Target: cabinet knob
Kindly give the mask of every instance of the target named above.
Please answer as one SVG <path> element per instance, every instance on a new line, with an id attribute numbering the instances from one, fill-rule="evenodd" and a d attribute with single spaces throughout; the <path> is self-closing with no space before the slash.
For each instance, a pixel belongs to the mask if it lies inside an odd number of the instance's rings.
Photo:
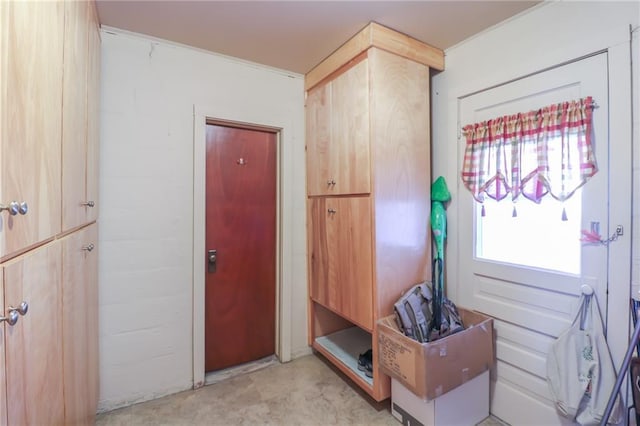
<path id="1" fill-rule="evenodd" d="M 327 210 L 329 214 L 334 214 L 338 211 L 332 208 L 330 208 Z"/>
<path id="2" fill-rule="evenodd" d="M 334 181 L 336 180 L 330 179 L 328 180 L 327 181 L 327 186 L 335 186 L 336 182 Z"/>
<path id="3" fill-rule="evenodd" d="M 14 216 L 18 214 L 25 215 L 28 211 L 28 206 L 26 202 L 22 202 L 12 201 L 8 205 L 0 204 L 0 212 L 4 211 L 8 211 L 11 216 Z"/>
<path id="4" fill-rule="evenodd" d="M 81 204 L 81 205 L 87 207 L 91 207 L 91 208 L 95 206 L 95 202 L 93 201 L 87 201 L 82 203 Z"/>
<path id="5" fill-rule="evenodd" d="M 0 316 L 0 322 L 6 322 L 10 325 L 12 326 L 16 324 L 18 320 L 19 316 L 18 312 L 15 310 L 10 310 L 8 316 L 4 317 L 5 316 Z"/>
<path id="6" fill-rule="evenodd" d="M 29 306 L 27 302 L 26 301 L 22 301 L 18 307 L 16 308 L 12 306 L 9 306 L 9 312 L 11 316 L 11 313 L 16 312 L 21 315 L 24 316 L 28 311 Z"/>
<path id="7" fill-rule="evenodd" d="M 91 252 L 95 247 L 93 243 L 91 243 L 87 245 L 82 247 L 82 250 L 89 252 Z"/>

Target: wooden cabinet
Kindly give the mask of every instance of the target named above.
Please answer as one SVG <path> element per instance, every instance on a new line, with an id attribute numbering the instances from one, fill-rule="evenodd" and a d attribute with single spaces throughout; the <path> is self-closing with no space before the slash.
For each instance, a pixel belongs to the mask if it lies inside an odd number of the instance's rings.
<path id="1" fill-rule="evenodd" d="M 98 330 L 97 243 L 97 225 L 93 224 L 69 235 L 62 240 L 62 269 L 63 273 L 62 286 L 62 321 L 63 339 L 65 424 L 92 424 L 96 413 L 98 397 Z"/>
<path id="2" fill-rule="evenodd" d="M 7 420 L 8 425 L 33 425 L 60 424 L 64 423 L 62 343 L 61 252 L 59 242 L 55 241 L 31 251 L 4 264 L 4 305 L 3 312 L 8 316 L 13 308 L 17 308 L 23 302 L 28 303 L 28 311 L 12 326 L 4 322 L 4 331 L 5 335 L 4 348 L 6 358 Z"/>
<path id="3" fill-rule="evenodd" d="M 6 321 L 0 322 L 0 424 L 40 425 L 57 424 L 90 424 L 94 422 L 98 397 L 97 253 L 87 247 L 97 248 L 97 211 L 81 204 L 96 199 L 97 183 L 98 108 L 100 42 L 94 2 L 1 2 L 0 6 L 0 205 L 0 315 L 18 321 L 12 325 Z M 27 311 L 21 306 L 22 301 L 29 305 Z"/>
<path id="4" fill-rule="evenodd" d="M 89 42 L 87 90 L 87 107 L 88 111 L 87 122 L 86 191 L 85 197 L 86 221 L 88 223 L 98 220 L 98 184 L 99 144 L 100 135 L 99 130 L 100 81 L 101 72 L 101 43 L 98 17 L 95 2 L 90 2 L 91 6 L 88 11 L 89 15 Z"/>
<path id="5" fill-rule="evenodd" d="M 65 2 L 65 11 L 63 90 L 62 165 L 62 229 L 66 231 L 77 227 L 85 223 L 86 212 L 83 205 L 86 201 L 87 145 L 87 84 L 89 63 L 88 59 L 89 49 L 89 23 L 87 19 L 91 3 L 83 2 Z"/>
<path id="6" fill-rule="evenodd" d="M 96 220 L 97 216 L 97 189 L 98 119 L 100 50 L 100 41 L 96 14 L 93 3 L 70 1 L 65 3 L 65 23 L 63 85 L 62 168 L 62 232 L 68 231 Z"/>
<path id="7" fill-rule="evenodd" d="M 5 345 L 5 328 L 0 324 L 0 396 L 0 425 L 7 425 L 7 403 L 6 394 L 5 353 L 4 349 Z M 0 306 L 4 306 L 4 268 L 0 266 Z"/>
<path id="8" fill-rule="evenodd" d="M 371 209 L 369 196 L 344 198 L 328 197 L 317 197 L 309 199 L 309 229 L 308 234 L 311 254 L 309 262 L 309 278 L 311 299 L 321 304 L 370 332 L 373 330 L 372 299 Z M 358 285 L 342 285 L 347 282 L 360 284 Z"/>
<path id="9" fill-rule="evenodd" d="M 307 95 L 307 133 L 307 162 L 308 196 L 320 195 L 365 194 L 370 192 L 369 115 L 368 66 L 366 56 L 357 61 L 336 78 L 310 90 Z"/>
<path id="10" fill-rule="evenodd" d="M 430 68 L 443 69 L 443 52 L 373 22 L 307 74 L 305 79 L 307 138 L 307 220 L 309 287 L 309 341 L 313 348 L 325 356 L 377 401 L 390 396 L 390 380 L 378 370 L 376 321 L 393 313 L 392 306 L 404 291 L 416 283 L 430 278 L 431 246 L 429 227 L 430 201 L 430 141 L 429 80 Z M 358 356 L 368 349 L 373 350 L 373 378 L 358 370 Z"/>
<path id="11" fill-rule="evenodd" d="M 4 2 L 0 3 L 1 26 L 0 33 L 1 53 L 0 140 L 0 204 L 7 206 L 12 202 L 25 203 L 28 209 L 11 216 L 7 210 L 0 213 L 0 260 L 16 254 L 54 237 L 61 230 L 61 178 L 62 86 L 64 14 L 65 5 L 60 2 Z"/>

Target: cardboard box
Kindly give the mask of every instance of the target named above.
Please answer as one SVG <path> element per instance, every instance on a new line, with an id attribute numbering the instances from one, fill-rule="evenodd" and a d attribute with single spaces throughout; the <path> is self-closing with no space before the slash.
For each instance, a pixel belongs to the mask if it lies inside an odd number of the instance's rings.
<path id="1" fill-rule="evenodd" d="M 380 319 L 377 324 L 379 366 L 382 372 L 399 381 L 404 386 L 423 400 L 434 399 L 465 383 L 491 368 L 494 362 L 493 319 L 476 312 L 458 308 L 465 330 L 430 343 L 420 343 L 404 335 L 398 328 L 393 315 Z"/>
<path id="2" fill-rule="evenodd" d="M 466 426 L 478 424 L 489 416 L 489 370 L 447 393 L 433 400 L 424 401 L 415 395 L 398 381 L 392 378 L 391 396 L 392 400 L 391 414 L 406 426 L 440 426 L 444 425 L 451 426 Z"/>

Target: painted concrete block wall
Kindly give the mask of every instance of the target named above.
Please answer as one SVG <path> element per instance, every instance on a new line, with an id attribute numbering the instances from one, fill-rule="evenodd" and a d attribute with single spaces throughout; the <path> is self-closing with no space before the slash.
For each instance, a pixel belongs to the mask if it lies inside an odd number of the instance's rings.
<path id="1" fill-rule="evenodd" d="M 616 55 L 628 55 L 629 25 L 637 26 L 640 18 L 640 5 L 636 2 L 546 2 L 465 41 L 445 52 L 445 71 L 434 76 L 432 85 L 433 155 L 433 177 L 443 175 L 447 178 L 452 195 L 452 201 L 447 211 L 449 219 L 448 246 L 449 253 L 458 253 L 458 237 L 456 229 L 459 196 L 463 190 L 458 173 L 463 154 L 459 140 L 461 126 L 468 123 L 458 123 L 458 98 L 605 49 L 613 47 Z M 616 305 L 626 308 L 609 313 L 617 318 L 609 324 L 620 324 L 625 328 L 629 293 L 628 278 L 609 298 L 617 298 Z M 610 113 L 628 114 L 632 98 L 627 94 L 611 94 Z M 448 283 L 457 283 L 459 263 L 456 255 L 449 255 L 447 261 Z M 617 333 L 622 337 L 613 346 L 613 355 L 617 366 L 626 348 L 624 333 Z M 455 301 L 459 292 L 465 291 L 464 286 L 460 284 L 447 286 L 448 295 Z M 611 169 L 631 176 L 631 164 L 611 164 Z M 631 206 L 628 212 L 617 211 L 629 224 Z M 636 124 L 639 107 L 636 94 Z M 640 273 L 636 260 L 636 280 Z M 638 237 L 634 243 L 638 254 Z M 638 73 L 636 68 L 634 78 L 638 82 Z M 638 202 L 635 206 L 637 224 Z M 636 156 L 636 170 L 640 161 Z M 630 244 L 628 240 L 616 244 Z M 612 129 L 616 132 L 629 129 Z M 625 143 L 632 144 L 628 137 Z M 638 190 L 636 185 L 636 200 L 638 195 Z M 624 273 L 629 271 L 613 271 Z"/>
<path id="2" fill-rule="evenodd" d="M 99 409 L 103 411 L 190 388 L 193 384 L 192 324 L 193 228 L 193 105 L 214 105 L 219 109 L 232 108 L 253 111 L 275 109 L 291 116 L 292 127 L 283 130 L 291 144 L 282 148 L 293 175 L 283 177 L 289 184 L 283 196 L 290 210 L 285 214 L 292 219 L 284 238 L 287 249 L 283 263 L 291 280 L 292 321 L 290 325 L 291 351 L 294 357 L 308 352 L 306 330 L 306 302 L 304 132 L 304 101 L 303 76 L 116 30 L 102 29 L 102 50 L 100 197 L 100 372 L 101 384 Z"/>

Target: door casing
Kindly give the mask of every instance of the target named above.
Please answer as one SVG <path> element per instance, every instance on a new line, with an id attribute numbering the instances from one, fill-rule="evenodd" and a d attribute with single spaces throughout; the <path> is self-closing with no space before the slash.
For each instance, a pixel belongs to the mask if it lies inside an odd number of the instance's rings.
<path id="1" fill-rule="evenodd" d="M 292 232 L 283 220 L 282 171 L 283 166 L 282 131 L 291 125 L 283 118 L 265 112 L 266 117 L 259 120 L 249 117 L 230 117 L 211 107 L 199 107 L 194 105 L 194 129 L 193 152 L 194 172 L 193 215 L 193 289 L 192 293 L 193 307 L 193 387 L 198 388 L 204 385 L 205 379 L 204 359 L 205 355 L 205 256 L 201 255 L 205 253 L 206 163 L 206 124 L 229 125 L 249 129 L 273 132 L 277 133 L 276 146 L 277 165 L 276 178 L 276 334 L 275 351 L 280 362 L 291 361 L 291 305 L 281 301 L 291 299 L 292 288 L 290 279 L 287 279 L 283 263 L 288 256 L 283 251 L 285 247 L 283 235 L 288 235 Z"/>

